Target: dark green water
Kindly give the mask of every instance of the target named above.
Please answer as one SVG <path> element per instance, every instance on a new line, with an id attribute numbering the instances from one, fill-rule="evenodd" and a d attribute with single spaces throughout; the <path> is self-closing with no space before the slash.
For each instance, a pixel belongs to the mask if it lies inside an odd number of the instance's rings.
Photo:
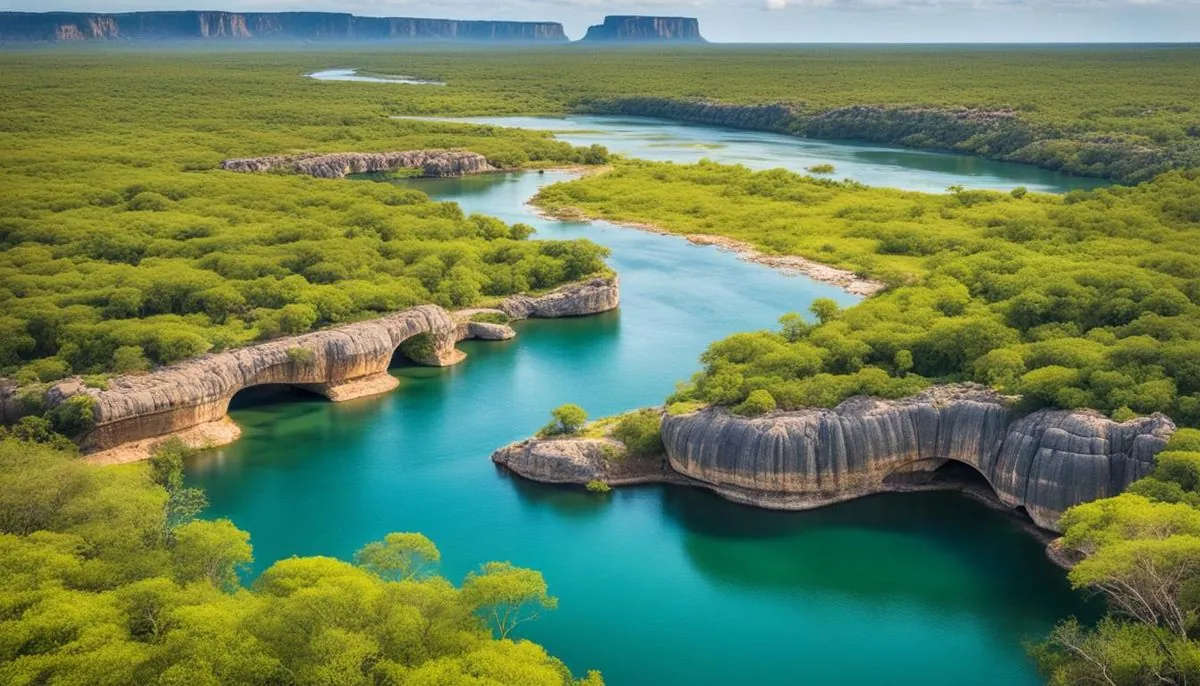
<path id="1" fill-rule="evenodd" d="M 715 249 L 601 223 L 569 224 L 536 220 L 522 204 L 540 185 L 563 177 L 554 173 L 414 183 L 434 196 L 457 200 L 468 209 L 535 224 L 543 237 L 586 236 L 613 248 L 612 266 L 622 275 L 623 302 L 620 311 L 590 318 L 519 323 L 516 341 L 462 344 L 469 360 L 451 369 L 398 368 L 402 388 L 387 396 L 337 405 L 301 396 L 287 403 L 249 405 L 231 414 L 246 429 L 241 441 L 191 462 L 188 480 L 209 492 L 212 516 L 229 517 L 253 534 L 258 570 L 290 554 L 349 557 L 357 548 L 392 531 L 421 531 L 436 540 L 444 555 L 443 573 L 455 580 L 485 560 L 507 560 L 543 571 L 561 607 L 524 631 L 579 672 L 598 667 L 611 684 L 1031 684 L 1039 681 L 1021 643 L 1046 632 L 1056 620 L 1084 609 L 1034 541 L 1007 518 L 965 498 L 946 493 L 880 496 L 808 513 L 776 513 L 738 506 L 696 490 L 656 487 L 622 490 L 605 497 L 526 482 L 499 471 L 487 457 L 496 446 L 531 434 L 561 402 L 580 402 L 594 417 L 660 402 L 676 382 L 691 375 L 706 344 L 732 332 L 771 326 L 782 312 L 804 309 L 817 296 L 854 301 L 836 289 L 739 261 Z"/>

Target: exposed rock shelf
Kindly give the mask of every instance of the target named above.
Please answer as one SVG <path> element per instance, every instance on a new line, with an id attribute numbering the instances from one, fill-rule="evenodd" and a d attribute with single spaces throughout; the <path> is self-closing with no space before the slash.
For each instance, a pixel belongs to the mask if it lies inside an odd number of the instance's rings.
<path id="1" fill-rule="evenodd" d="M 810 509 L 875 493 L 936 488 L 932 473 L 951 462 L 968 465 L 984 476 L 1002 506 L 1024 509 L 1038 526 L 1055 531 L 1060 514 L 1073 505 L 1115 495 L 1152 469 L 1156 454 L 1163 449 L 1176 426 L 1163 414 L 1117 423 L 1093 411 L 1042 410 L 1020 416 L 1000 396 L 975 386 L 942 386 L 901 401 L 854 397 L 835 408 L 775 413 L 759 418 L 740 418 L 716 407 L 678 416 L 664 414 L 662 431 L 667 464 L 614 461 L 606 439 L 533 439 L 498 449 L 491 459 L 521 475 L 541 482 L 583 484 L 595 479 L 613 484 L 667 482 L 705 487 L 733 501 L 773 509 Z"/>
<path id="2" fill-rule="evenodd" d="M 482 309 L 452 314 L 435 305 L 423 305 L 376 319 L 204 356 L 145 374 L 112 378 L 106 390 L 85 387 L 78 378 L 57 383 L 46 393 L 45 404 L 52 406 L 82 392 L 95 397 L 95 427 L 79 440 L 84 452 L 106 451 L 136 441 L 149 448 L 149 439 L 184 432 L 223 419 L 233 396 L 243 389 L 266 384 L 284 384 L 315 392 L 337 402 L 393 390 L 399 382 L 387 372 L 397 350 L 421 364 L 444 366 L 459 362 L 466 356 L 454 347 L 458 341 L 470 338 L 499 341 L 516 335 L 507 325 L 469 321 L 469 315 Z M 513 296 L 492 312 L 506 312 L 513 318 L 587 316 L 619 306 L 619 282 L 616 275 L 565 286 L 538 298 Z M 6 421 L 14 421 L 22 412 L 22 403 L 15 389 L 0 390 L 0 403 Z M 188 436 L 206 436 L 206 431 L 191 431 Z"/>
<path id="3" fill-rule="evenodd" d="M 121 13 L 60 12 L 33 13 L 17 12 L 0 13 L 0 40 L 11 41 L 158 40 L 255 40 L 397 41 L 565 42 L 567 38 L 561 24 L 556 22 L 483 21 L 396 17 L 362 17 L 344 13 L 309 12 L 150 11 Z"/>
<path id="4" fill-rule="evenodd" d="M 483 155 L 463 150 L 418 150 L 380 153 L 348 153 L 310 154 L 291 156 L 271 156 L 226 160 L 221 163 L 221 168 L 230 171 L 248 173 L 260 173 L 283 170 L 320 178 L 339 179 L 351 174 L 387 172 L 403 169 L 420 169 L 423 175 L 429 177 L 457 177 L 496 171 Z"/>
<path id="5" fill-rule="evenodd" d="M 750 503 L 797 510 L 878 492 L 900 489 L 951 461 L 967 464 L 984 476 L 1002 503 L 1011 508 L 1024 508 L 1039 527 L 1054 529 L 1063 511 L 1076 504 L 1117 494 L 1152 469 L 1156 453 L 1162 450 L 1176 426 L 1162 414 L 1118 424 L 1096 412 L 1043 410 L 1019 417 L 1000 396 L 973 386 L 938 387 L 904 401 L 852 398 L 836 408 L 774 413 L 760 418 L 740 418 L 718 408 L 664 418 L 662 434 L 674 470 L 721 490 L 732 489 Z"/>

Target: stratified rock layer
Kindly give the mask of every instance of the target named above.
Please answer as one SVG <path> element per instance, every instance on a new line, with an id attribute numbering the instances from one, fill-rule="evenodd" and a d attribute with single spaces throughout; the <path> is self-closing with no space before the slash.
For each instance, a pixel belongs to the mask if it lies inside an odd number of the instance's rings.
<path id="1" fill-rule="evenodd" d="M 684 17 L 638 16 L 607 15 L 602 24 L 591 26 L 582 40 L 586 42 L 682 42 L 705 43 L 705 39 L 701 36 L 697 19 Z"/>
<path id="2" fill-rule="evenodd" d="M 444 19 L 392 17 L 361 17 L 343 13 L 309 12 L 152 11 L 120 13 L 54 12 L 39 13 L 0 12 L 0 41 L 154 40 L 253 40 L 412 41 L 510 41 L 565 42 L 567 38 L 561 24 L 553 22 L 471 21 Z"/>
<path id="3" fill-rule="evenodd" d="M 47 390 L 42 403 L 51 407 L 80 392 L 95 397 L 95 427 L 79 441 L 85 453 L 106 450 L 128 443 L 177 433 L 224 418 L 233 395 L 244 389 L 267 384 L 283 384 L 305 389 L 339 401 L 387 392 L 399 383 L 387 372 L 398 349 L 420 363 L 441 366 L 457 363 L 466 356 L 453 345 L 463 339 L 502 340 L 516 335 L 509 326 L 470 321 L 431 304 L 405 310 L 386 317 L 200 357 L 142 375 L 127 375 L 110 380 L 106 391 L 87 387 L 78 379 L 68 379 Z M 619 304 L 619 280 L 614 276 L 565 286 L 539 298 L 514 296 L 500 306 L 514 318 L 582 316 L 614 308 Z M 0 412 L 5 422 L 14 422 L 28 410 L 16 387 L 0 387 Z"/>
<path id="4" fill-rule="evenodd" d="M 491 460 L 523 477 L 544 483 L 585 485 L 593 481 L 601 481 L 613 486 L 666 481 L 670 470 L 662 457 L 638 458 L 625 456 L 625 446 L 614 439 L 547 438 L 526 440 L 503 447 L 493 453 Z"/>
<path id="5" fill-rule="evenodd" d="M 818 409 L 777 413 L 757 418 L 740 418 L 716 408 L 663 419 L 663 439 L 672 469 L 737 500 L 771 508 L 802 509 L 902 487 L 913 473 L 930 472 L 952 460 L 972 466 L 986 478 L 1004 505 L 1024 508 L 1039 527 L 1054 529 L 1061 514 L 1073 505 L 1117 494 L 1152 469 L 1156 453 L 1162 450 L 1176 426 L 1162 414 L 1118 424 L 1093 411 L 1040 411 L 1018 417 L 999 396 L 976 387 L 938 387 L 903 401 L 854 398 L 832 410 Z"/>
<path id="6" fill-rule="evenodd" d="M 229 171 L 249 173 L 260 173 L 283 170 L 320 178 L 337 179 L 353 174 L 396 171 L 402 169 L 421 169 L 423 175 L 429 177 L 454 177 L 496 171 L 483 155 L 461 150 L 417 150 L 380 153 L 351 153 L 311 154 L 292 156 L 272 156 L 226 160 L 221 163 L 221 168 Z"/>

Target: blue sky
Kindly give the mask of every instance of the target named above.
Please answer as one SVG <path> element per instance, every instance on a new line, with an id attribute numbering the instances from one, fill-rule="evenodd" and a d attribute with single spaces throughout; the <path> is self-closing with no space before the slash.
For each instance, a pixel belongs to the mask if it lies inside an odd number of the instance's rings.
<path id="1" fill-rule="evenodd" d="M 598 23 L 604 14 L 651 14 L 699 16 L 703 33 L 711 40 L 726 42 L 1025 42 L 1200 41 L 1200 0 L 639 0 L 285 0 L 0 0 L 0 9 L 26 11 L 70 10 L 93 11 L 123 11 L 161 9 L 216 9 L 242 11 L 320 10 L 376 16 L 402 16 L 559 21 L 571 37 L 579 38 L 590 23 Z"/>

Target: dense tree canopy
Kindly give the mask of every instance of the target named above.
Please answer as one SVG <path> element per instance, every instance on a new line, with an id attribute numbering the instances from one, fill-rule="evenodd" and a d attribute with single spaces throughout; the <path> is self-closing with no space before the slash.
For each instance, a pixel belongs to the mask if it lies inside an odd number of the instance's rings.
<path id="1" fill-rule="evenodd" d="M 6 434 L 0 437 L 0 682 L 6 684 L 76 684 L 94 686 L 137 684 L 465 684 L 600 685 L 598 673 L 577 683 L 565 666 L 534 643 L 509 638 L 516 626 L 555 606 L 540 573 L 501 563 L 487 563 L 459 589 L 433 572 L 440 555 L 431 541 L 417 534 L 392 534 L 361 549 L 354 564 L 324 557 L 282 559 L 245 588 L 239 572 L 252 558 L 249 536 L 227 520 L 196 520 L 203 497 L 180 483 L 181 454 L 178 445 L 166 445 L 149 464 L 102 468 L 83 464 L 71 452 Z M 179 498 L 198 506 L 180 510 Z"/>
<path id="2" fill-rule="evenodd" d="M 1173 172 L 1136 187 L 1115 187 L 1060 196 L 961 190 L 943 195 L 912 193 L 806 177 L 780 170 L 760 172 L 703 162 L 694 166 L 624 161 L 612 172 L 545 188 L 537 201 L 549 209 L 575 208 L 613 220 L 648 222 L 672 232 L 714 234 L 740 239 L 769 254 L 795 254 L 854 270 L 890 286 L 883 293 L 842 311 L 828 299 L 814 302 L 809 323 L 794 315 L 783 318 L 779 332 L 740 333 L 712 345 L 702 358 L 704 370 L 680 397 L 737 406 L 761 390 L 744 410 L 755 412 L 772 407 L 831 406 L 852 395 L 904 396 L 935 380 L 973 380 L 1024 396 L 1030 405 L 1099 409 L 1125 418 L 1132 413 L 1166 412 L 1187 425 L 1200 422 L 1200 253 L 1195 237 L 1200 218 L 1200 172 Z"/>

